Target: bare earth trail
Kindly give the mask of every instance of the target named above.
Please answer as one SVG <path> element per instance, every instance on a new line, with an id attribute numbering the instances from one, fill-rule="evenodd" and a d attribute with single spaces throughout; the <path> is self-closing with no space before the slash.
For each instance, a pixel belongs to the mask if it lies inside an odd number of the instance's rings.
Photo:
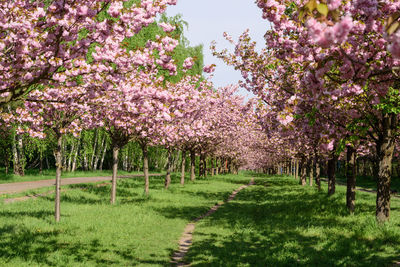
<path id="1" fill-rule="evenodd" d="M 47 180 L 31 181 L 14 183 L 0 184 L 0 195 L 5 194 L 20 193 L 29 190 L 46 187 L 50 187 L 55 185 L 55 179 L 51 179 Z M 84 183 L 94 183 L 104 181 L 111 181 L 111 176 L 106 176 L 102 177 L 88 177 L 66 178 L 61 179 L 61 185 L 81 184 Z M 118 176 L 119 179 L 124 178 L 132 178 L 143 177 L 143 175 L 137 174 L 133 175 L 125 176 Z M 150 174 L 150 176 L 160 176 L 163 174 Z"/>
<path id="2" fill-rule="evenodd" d="M 243 185 L 234 191 L 232 193 L 229 197 L 227 201 L 219 203 L 212 207 L 209 211 L 187 224 L 181 237 L 179 241 L 179 246 L 178 250 L 174 252 L 172 257 L 171 264 L 177 266 L 190 266 L 190 264 L 185 263 L 183 260 L 190 247 L 192 243 L 192 239 L 195 228 L 195 224 L 199 221 L 209 216 L 215 212 L 224 204 L 229 202 L 234 199 L 237 194 L 242 190 L 254 184 L 254 178 L 252 178 L 248 185 Z"/>

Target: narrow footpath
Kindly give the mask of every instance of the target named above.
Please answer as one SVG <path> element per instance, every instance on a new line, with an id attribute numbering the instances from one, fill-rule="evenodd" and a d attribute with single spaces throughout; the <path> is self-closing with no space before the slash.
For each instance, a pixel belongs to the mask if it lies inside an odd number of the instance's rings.
<path id="1" fill-rule="evenodd" d="M 248 185 L 243 185 L 234 191 L 232 193 L 229 197 L 226 202 L 219 203 L 212 207 L 209 211 L 187 224 L 181 237 L 179 241 L 179 246 L 178 250 L 174 252 L 172 257 L 171 264 L 177 266 L 190 266 L 190 264 L 184 262 L 183 260 L 189 249 L 192 243 L 193 234 L 194 232 L 196 223 L 201 220 L 209 216 L 215 212 L 224 204 L 229 202 L 234 199 L 237 194 L 242 190 L 254 184 L 254 178 L 252 178 Z"/>

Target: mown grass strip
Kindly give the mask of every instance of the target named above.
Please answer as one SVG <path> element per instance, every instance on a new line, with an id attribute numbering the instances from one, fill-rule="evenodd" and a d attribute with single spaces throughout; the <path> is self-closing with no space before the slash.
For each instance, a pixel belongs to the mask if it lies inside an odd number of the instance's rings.
<path id="1" fill-rule="evenodd" d="M 193 238 L 193 244 L 190 249 L 185 260 L 191 262 L 191 266 L 391 266 L 400 259 L 400 203 L 399 199 L 393 199 L 391 217 L 390 222 L 382 226 L 378 225 L 375 221 L 374 213 L 375 209 L 375 194 L 357 192 L 356 211 L 354 215 L 349 215 L 345 207 L 345 187 L 337 186 L 337 193 L 331 197 L 327 196 L 325 186 L 320 193 L 315 188 L 299 186 L 293 178 L 285 177 L 267 177 L 257 179 L 255 185 L 239 193 L 233 201 L 221 207 L 218 212 L 198 223 Z"/>
<path id="2" fill-rule="evenodd" d="M 71 190 L 62 193 L 61 211 L 62 215 L 60 224 L 54 223 L 53 215 L 54 203 L 51 195 L 27 201 L 8 204 L 0 203 L 0 266 L 136 266 L 167 266 L 173 251 L 177 250 L 179 237 L 187 223 L 205 212 L 216 203 L 227 198 L 238 185 L 248 182 L 249 176 L 226 175 L 187 183 L 184 188 L 179 185 L 179 176 L 173 176 L 173 183 L 168 191 L 163 189 L 163 177 L 154 177 L 151 181 L 150 196 L 143 195 L 143 181 L 136 179 L 123 179 L 118 182 L 118 200 L 115 206 L 109 205 L 110 186 L 98 187 L 94 184 L 70 186 Z"/>

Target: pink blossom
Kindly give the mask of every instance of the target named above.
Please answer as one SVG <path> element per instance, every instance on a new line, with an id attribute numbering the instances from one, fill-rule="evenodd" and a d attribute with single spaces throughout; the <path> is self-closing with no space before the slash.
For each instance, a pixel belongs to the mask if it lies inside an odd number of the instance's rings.
<path id="1" fill-rule="evenodd" d="M 162 22 L 163 23 L 159 23 L 159 25 L 163 30 L 165 32 L 171 32 L 175 30 L 176 28 L 176 27 L 170 24 Z"/>
<path id="2" fill-rule="evenodd" d="M 213 73 L 215 70 L 216 65 L 214 64 L 210 64 L 212 65 L 208 65 L 203 68 L 203 71 L 207 73 Z"/>

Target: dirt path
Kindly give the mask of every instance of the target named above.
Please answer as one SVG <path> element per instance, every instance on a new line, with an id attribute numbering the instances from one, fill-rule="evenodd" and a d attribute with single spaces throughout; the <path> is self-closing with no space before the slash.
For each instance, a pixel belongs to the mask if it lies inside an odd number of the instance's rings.
<path id="1" fill-rule="evenodd" d="M 195 224 L 199 221 L 209 216 L 218 210 L 218 208 L 224 204 L 229 202 L 234 199 L 238 192 L 254 184 L 254 178 L 252 178 L 248 185 L 243 185 L 237 189 L 231 194 L 226 202 L 221 202 L 214 206 L 206 213 L 195 219 L 191 223 L 187 224 L 181 237 L 179 241 L 179 249 L 173 253 L 171 264 L 178 266 L 189 266 L 191 265 L 184 262 L 183 263 L 183 259 L 188 251 L 192 243 L 192 239 L 195 228 Z"/>
<path id="2" fill-rule="evenodd" d="M 45 187 L 50 187 L 55 185 L 55 179 L 48 179 L 50 180 L 31 181 L 15 183 L 0 184 L 0 195 L 3 194 L 19 193 L 25 191 Z M 102 177 L 85 177 L 69 178 L 65 178 L 61 180 L 61 185 L 66 185 L 86 183 L 93 183 L 103 181 L 111 181 L 111 176 L 106 176 Z M 118 176 L 119 179 L 124 178 L 130 178 L 143 177 L 143 175 L 137 174 L 139 175 Z M 160 176 L 163 174 L 150 174 L 150 176 Z"/>

